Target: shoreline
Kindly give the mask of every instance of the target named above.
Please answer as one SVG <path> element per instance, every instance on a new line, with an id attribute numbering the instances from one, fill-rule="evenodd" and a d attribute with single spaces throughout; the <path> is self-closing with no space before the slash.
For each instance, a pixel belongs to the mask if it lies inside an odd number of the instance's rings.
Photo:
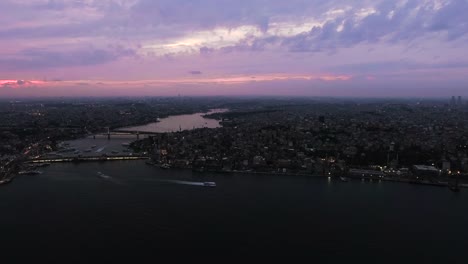
<path id="1" fill-rule="evenodd" d="M 198 171 L 191 168 L 184 168 L 174 167 L 174 169 L 186 171 L 190 171 L 194 174 L 201 174 L 199 175 L 210 173 L 228 174 L 251 175 L 260 175 L 283 176 L 319 178 L 340 178 L 340 180 L 345 181 L 349 179 L 354 180 L 383 182 L 382 181 L 403 183 L 417 185 L 422 185 L 438 187 L 452 187 L 449 181 L 434 181 L 405 178 L 396 178 L 385 176 L 379 177 L 352 175 L 346 174 L 340 175 L 313 173 L 294 173 L 270 172 L 252 171 L 230 170 L 208 170 Z M 62 159 L 54 161 L 52 160 L 33 160 L 24 162 L 29 164 L 50 163 L 84 163 L 95 162 L 118 161 L 135 161 L 148 160 L 148 157 L 140 156 L 134 156 L 132 157 L 107 157 L 106 159 L 100 158 L 85 159 L 81 160 L 71 159 Z M 2 180 L 7 180 L 7 183 L 11 182 L 15 177 L 20 176 L 16 173 L 11 173 L 7 176 L 4 176 Z M 468 184 L 464 183 L 459 183 L 458 188 L 468 188 Z M 155 167 L 161 169 L 159 165 L 145 163 L 145 165 Z M 6 183 L 0 183 L 1 185 Z"/>
<path id="2" fill-rule="evenodd" d="M 172 168 L 174 169 L 186 171 L 192 171 L 193 174 L 199 174 L 201 175 L 209 173 L 229 174 L 248 175 L 260 175 L 283 176 L 318 178 L 339 179 L 344 182 L 351 180 L 357 180 L 373 182 L 393 182 L 438 187 L 450 188 L 452 187 L 449 182 L 444 182 L 440 181 L 436 182 L 432 182 L 427 180 L 419 180 L 404 178 L 379 177 L 371 177 L 351 175 L 343 175 L 343 176 L 328 174 L 321 174 L 313 173 L 315 174 L 303 173 L 290 173 L 268 172 L 244 171 L 232 170 L 228 171 L 222 170 L 211 170 L 197 171 L 190 168 Z M 134 161 L 148 159 L 147 157 L 133 157 L 133 159 L 118 159 L 100 160 L 78 161 L 78 163 L 85 162 L 94 162 L 117 161 Z M 11 173 L 4 176 L 0 181 L 0 186 L 10 183 L 20 174 L 17 173 Z M 63 160 L 52 163 L 77 163 L 77 161 L 69 160 Z M 462 183 L 457 185 L 460 188 L 468 188 L 468 184 Z M 46 162 L 47 161 L 33 161 L 24 162 L 31 164 Z M 161 169 L 158 165 L 146 164 L 145 165 Z"/>
<path id="3" fill-rule="evenodd" d="M 438 187 L 451 187 L 450 182 L 432 182 L 425 180 L 417 180 L 405 178 L 401 179 L 387 177 L 377 178 L 369 177 L 351 176 L 347 175 L 343 176 L 336 175 L 318 174 L 291 173 L 273 173 L 265 172 L 231 171 L 224 171 L 224 173 L 236 174 L 257 174 L 280 176 L 302 176 L 314 178 L 328 178 L 332 179 L 343 178 L 353 180 L 369 181 L 383 182 L 381 181 L 403 183 L 417 185 L 422 185 Z M 461 183 L 457 187 L 464 188 L 468 188 L 468 184 Z M 223 173 L 219 171 L 206 171 L 208 172 L 219 173 Z"/>
<path id="4" fill-rule="evenodd" d="M 374 177 L 351 175 L 344 175 L 320 174 L 296 173 L 289 173 L 267 172 L 243 171 L 233 171 L 215 170 L 211 170 L 197 171 L 190 168 L 174 168 L 172 169 L 185 170 L 185 171 L 190 170 L 194 173 L 202 175 L 208 173 L 232 174 L 247 175 L 261 175 L 284 176 L 297 176 L 313 178 L 323 178 L 338 179 L 343 178 L 347 180 L 357 180 L 373 182 L 384 182 L 382 181 L 391 182 L 404 183 L 408 184 L 417 185 L 423 185 L 428 186 L 449 188 L 451 187 L 450 182 L 444 182 L 440 181 L 436 182 L 432 182 L 427 180 L 423 180 L 406 178 L 395 178 L 383 176 L 382 178 L 378 177 Z M 461 183 L 457 185 L 460 188 L 468 188 L 468 183 Z M 159 168 L 160 166 L 156 165 L 146 164 L 152 166 Z"/>

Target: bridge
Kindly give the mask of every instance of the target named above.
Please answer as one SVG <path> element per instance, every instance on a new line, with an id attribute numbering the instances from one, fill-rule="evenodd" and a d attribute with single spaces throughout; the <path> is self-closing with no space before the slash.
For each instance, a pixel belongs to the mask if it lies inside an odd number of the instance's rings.
<path id="1" fill-rule="evenodd" d="M 34 164 L 47 163 L 72 162 L 86 162 L 107 161 L 111 161 L 132 160 L 142 160 L 149 159 L 148 157 L 144 156 L 90 156 L 88 157 L 69 157 L 51 158 L 37 159 L 26 161 L 26 163 Z"/>
<path id="2" fill-rule="evenodd" d="M 140 135 L 155 135 L 160 134 L 162 133 L 152 132 L 134 131 L 130 131 L 124 130 L 126 131 L 116 130 L 110 130 L 110 128 L 106 126 L 107 132 L 103 133 L 97 133 L 94 135 L 98 135 L 107 136 L 107 139 L 111 140 L 111 136 L 126 135 L 136 135 L 136 139 L 138 140 L 140 139 Z"/>

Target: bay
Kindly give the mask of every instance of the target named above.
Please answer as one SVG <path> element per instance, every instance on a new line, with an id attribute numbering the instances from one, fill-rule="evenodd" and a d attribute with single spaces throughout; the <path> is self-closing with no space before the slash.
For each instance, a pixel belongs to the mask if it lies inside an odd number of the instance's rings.
<path id="1" fill-rule="evenodd" d="M 316 260 L 345 260 L 349 257 L 358 257 L 362 260 L 397 258 L 435 263 L 462 260 L 466 244 L 468 214 L 466 207 L 468 197 L 465 192 L 453 193 L 446 188 L 432 187 L 386 182 L 364 182 L 358 181 L 342 182 L 337 179 L 267 175 L 196 173 L 189 170 L 165 170 L 147 165 L 142 161 L 118 161 L 98 163 L 60 163 L 43 169 L 44 174 L 18 177 L 11 184 L 0 187 L 0 242 L 5 254 L 20 251 L 28 252 L 25 258 L 43 254 L 56 257 L 74 254 L 85 260 L 97 255 L 115 259 L 125 256 L 149 256 L 167 253 L 167 249 L 185 252 L 215 252 L 227 254 L 251 253 L 258 254 L 313 255 Z M 206 187 L 186 182 L 216 181 L 217 187 Z"/>

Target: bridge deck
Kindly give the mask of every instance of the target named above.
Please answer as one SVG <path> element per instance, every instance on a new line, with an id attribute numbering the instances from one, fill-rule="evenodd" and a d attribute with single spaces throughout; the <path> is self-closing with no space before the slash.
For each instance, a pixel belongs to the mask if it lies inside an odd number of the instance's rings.
<path id="1" fill-rule="evenodd" d="M 76 162 L 97 161 L 108 161 L 129 160 L 139 160 L 148 159 L 148 157 L 140 156 L 110 156 L 108 157 L 79 157 L 81 158 L 73 157 L 49 158 L 50 159 L 38 159 L 27 161 L 27 163 L 47 163 L 66 162 Z"/>

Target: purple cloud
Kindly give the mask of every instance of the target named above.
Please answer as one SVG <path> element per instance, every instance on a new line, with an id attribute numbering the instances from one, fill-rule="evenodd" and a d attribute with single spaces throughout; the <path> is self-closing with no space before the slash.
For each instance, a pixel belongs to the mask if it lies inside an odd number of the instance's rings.
<path id="1" fill-rule="evenodd" d="M 112 0 L 88 1 L 60 0 L 1 0 L 0 4 L 1 16 L 0 40 L 3 44 L 0 53 L 0 79 L 15 80 L 40 76 L 59 77 L 66 80 L 75 80 L 74 84 L 95 83 L 92 78 L 111 80 L 208 78 L 204 73 L 209 72 L 209 77 L 218 78 L 245 75 L 330 75 L 349 74 L 355 77 L 345 82 L 358 92 L 357 86 L 371 89 L 370 85 L 396 83 L 402 86 L 402 80 L 417 79 L 433 88 L 438 82 L 426 81 L 427 75 L 454 80 L 458 88 L 464 83 L 468 84 L 467 74 L 468 60 L 465 50 L 468 40 L 468 25 L 465 12 L 468 8 L 468 0 L 416 0 L 412 1 L 378 0 L 256 0 L 244 1 L 222 0 L 134 0 L 130 1 Z M 248 84 L 253 89 L 260 89 L 261 81 L 255 81 L 256 85 Z M 290 82 L 298 87 L 308 82 Z M 329 87 L 322 92 L 338 91 Z M 314 87 L 318 87 L 321 82 L 314 82 Z M 332 82 L 325 85 L 339 85 Z M 381 82 L 368 82 L 377 79 Z"/>
<path id="2" fill-rule="evenodd" d="M 65 51 L 54 51 L 46 49 L 28 49 L 20 51 L 15 58 L 0 58 L 0 68 L 19 70 L 22 69 L 32 69 L 47 68 L 62 67 L 85 66 L 102 64 L 114 61 L 124 57 L 135 57 L 136 53 L 134 50 L 117 47 L 118 48 L 104 49 L 94 49 L 94 48 Z"/>

